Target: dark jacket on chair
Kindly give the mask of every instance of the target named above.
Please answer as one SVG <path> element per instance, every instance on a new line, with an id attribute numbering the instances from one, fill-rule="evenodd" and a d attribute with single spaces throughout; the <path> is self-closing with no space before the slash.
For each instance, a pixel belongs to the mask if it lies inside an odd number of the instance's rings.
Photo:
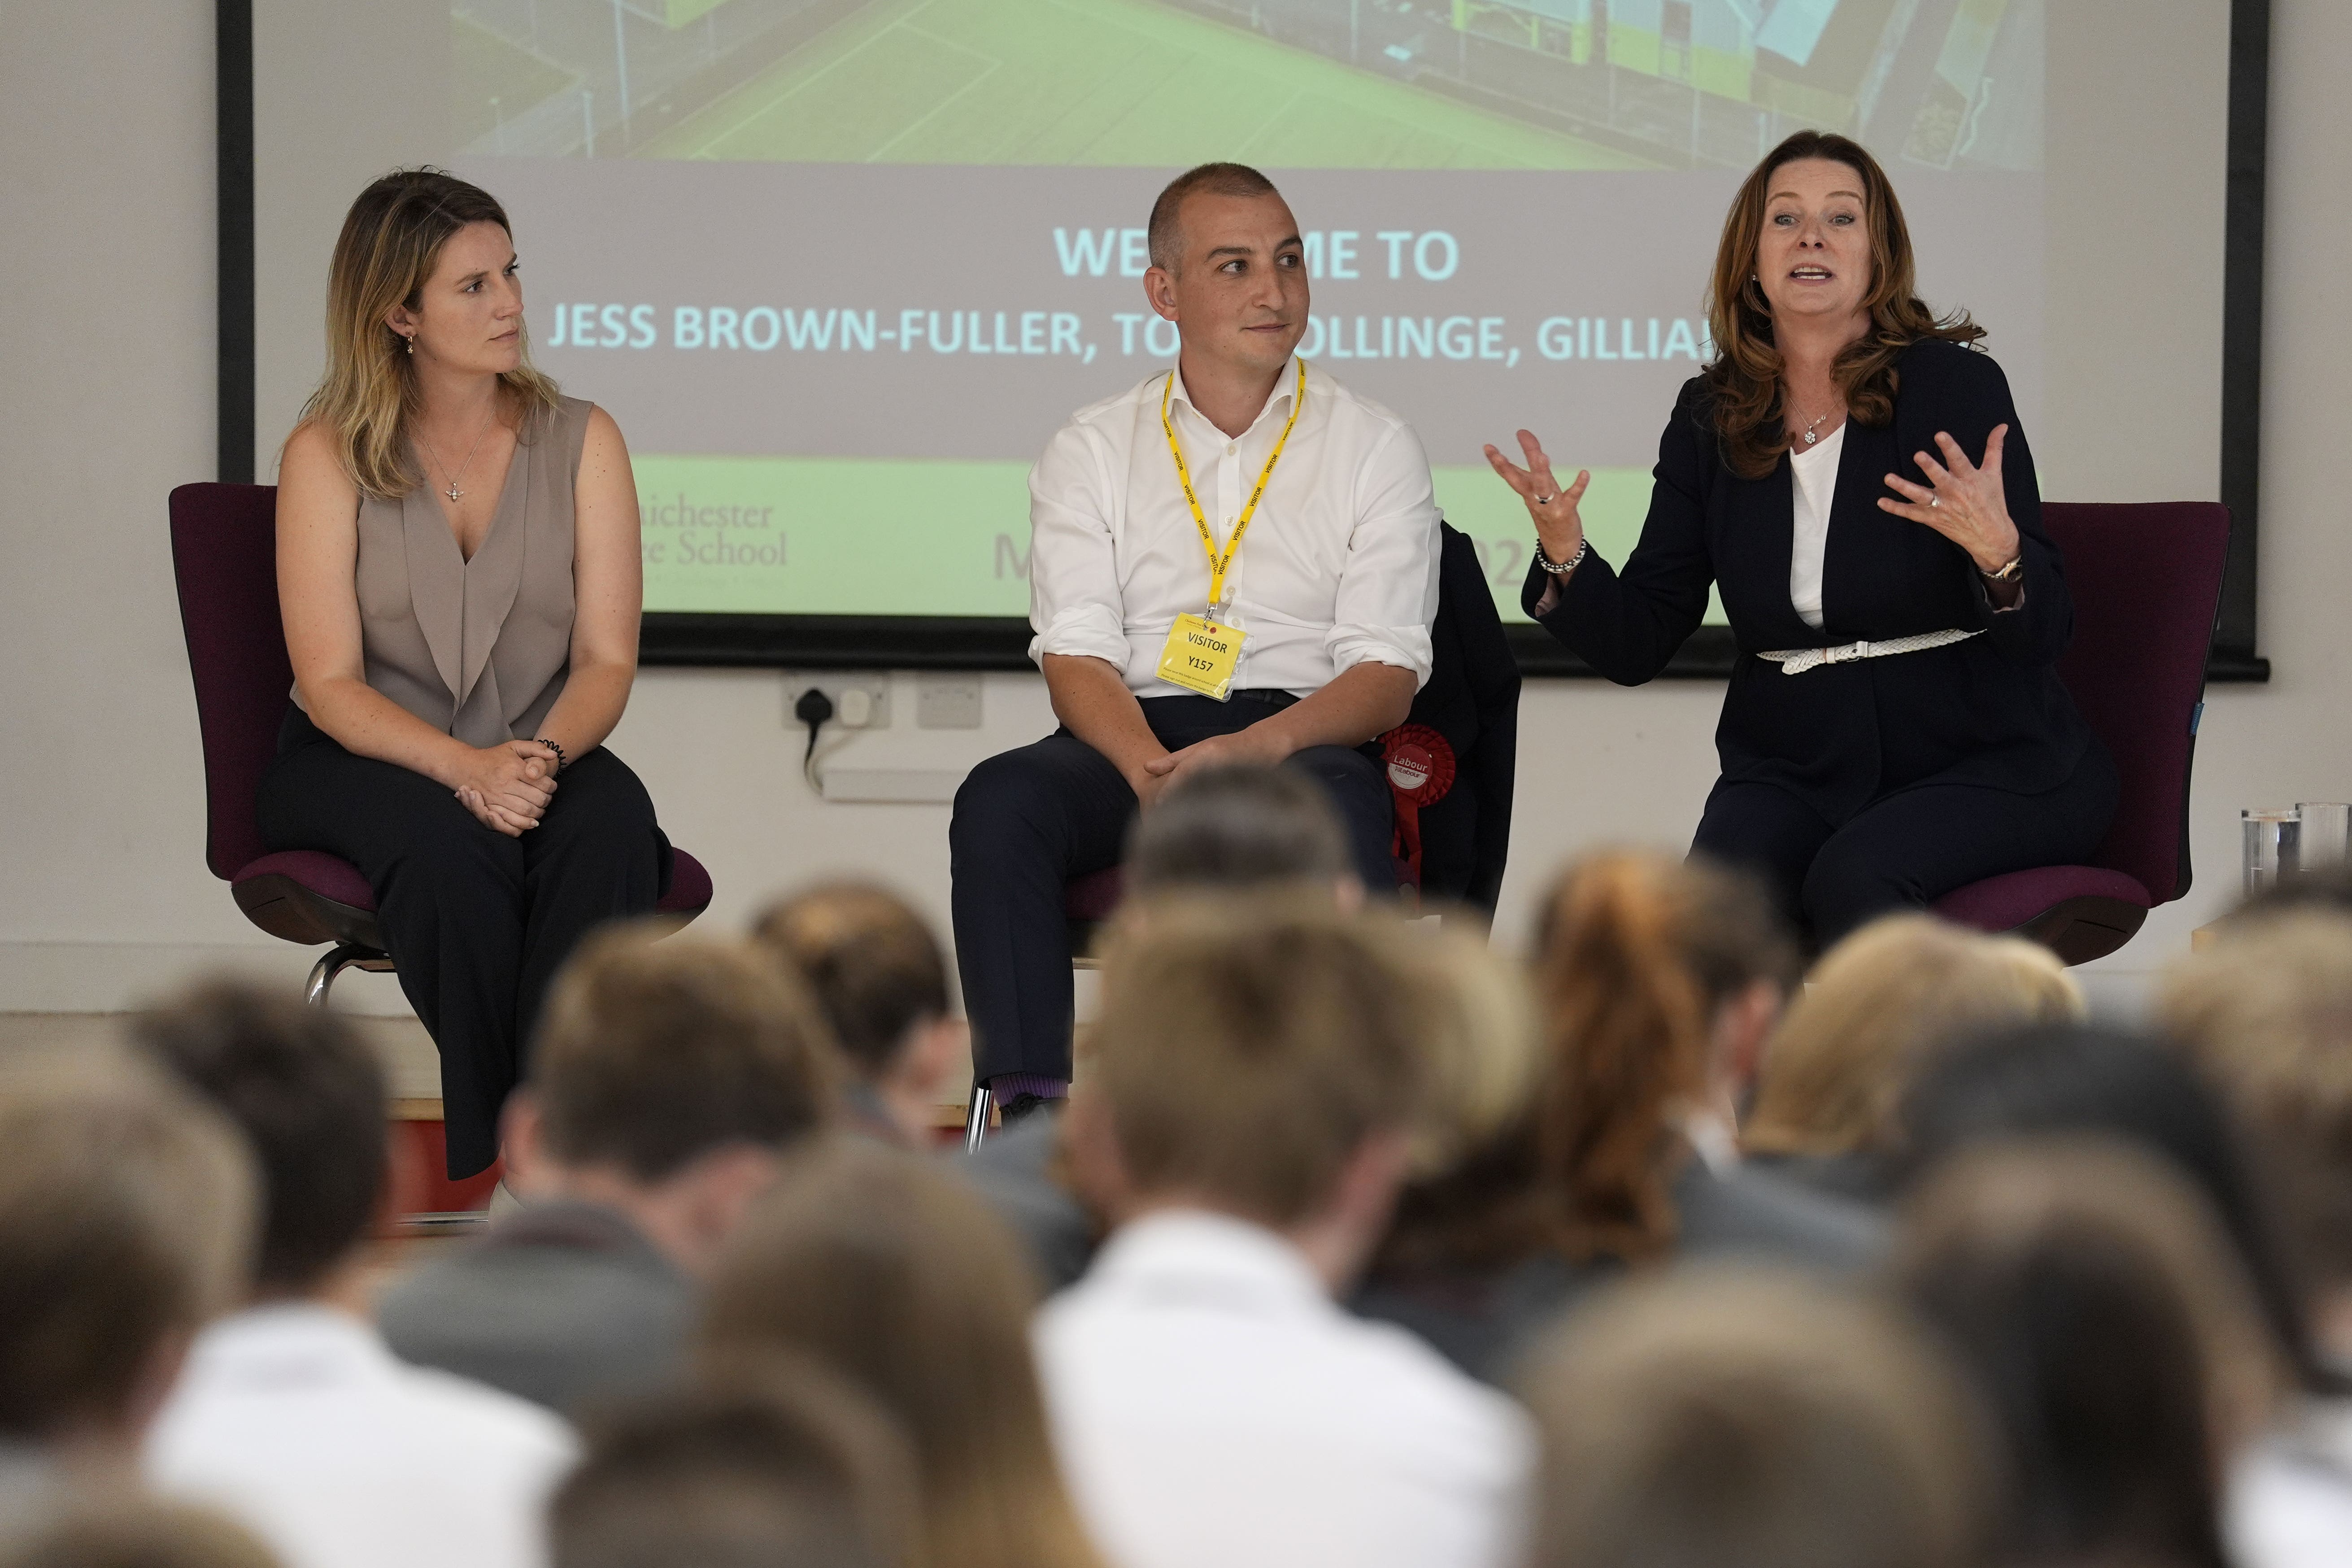
<path id="1" fill-rule="evenodd" d="M 2042 529 L 2033 466 L 2002 371 L 1990 356 L 1942 341 L 1920 341 L 1901 354 L 1892 424 L 1874 428 L 1848 421 L 1830 520 L 1821 629 L 1808 626 L 1790 604 L 1793 475 L 1787 457 L 1763 479 L 1740 479 L 1724 463 L 1710 421 L 1711 396 L 1702 377 L 1685 383 L 1662 439 L 1653 499 L 1639 542 L 1621 572 L 1588 554 L 1541 625 L 1600 672 L 1621 684 L 1641 684 L 1657 674 L 1706 614 L 1710 584 L 1717 584 L 1738 652 L 1716 737 L 1724 778 L 1778 784 L 1841 824 L 1885 792 L 1932 780 L 2037 794 L 2066 781 L 2093 739 L 2053 668 L 2072 633 L 2073 611 L 2059 552 Z M 1925 526 L 1878 509 L 1888 472 L 1925 483 L 1913 454 L 1924 450 L 1944 460 L 1934 437 L 1948 432 L 1973 463 L 1981 459 L 1992 427 L 2009 425 L 2002 465 L 2007 507 L 2021 533 L 2025 587 L 2020 607 L 1998 615 L 1967 552 Z M 1760 652 L 1886 640 L 1947 629 L 1985 629 L 1986 635 L 1939 648 L 1822 667 L 1791 677 Z M 1531 567 L 1523 599 L 1530 615 L 1552 579 Z"/>
<path id="2" fill-rule="evenodd" d="M 1493 912 L 1506 868 L 1516 767 L 1516 721 L 1521 679 L 1475 545 L 1467 536 L 1441 522 L 1440 605 L 1432 627 L 1433 671 L 1413 702 L 1407 723 L 1427 726 L 1444 736 L 1454 752 L 1458 773 L 1447 794 L 1418 813 L 1423 860 L 1421 889 L 1423 898 L 1458 900 Z"/>

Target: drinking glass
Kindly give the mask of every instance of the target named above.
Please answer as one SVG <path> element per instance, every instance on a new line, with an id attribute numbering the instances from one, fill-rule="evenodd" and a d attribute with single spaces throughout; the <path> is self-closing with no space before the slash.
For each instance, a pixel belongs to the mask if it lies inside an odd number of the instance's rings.
<path id="1" fill-rule="evenodd" d="M 2242 809 L 2243 890 L 2248 899 L 2275 888 L 2282 875 L 2294 873 L 2298 860 L 2300 817 L 2294 808 Z"/>
<path id="2" fill-rule="evenodd" d="M 2298 821 L 2296 868 L 2299 873 L 2343 866 L 2352 847 L 2352 803 L 2300 803 L 2296 807 Z"/>

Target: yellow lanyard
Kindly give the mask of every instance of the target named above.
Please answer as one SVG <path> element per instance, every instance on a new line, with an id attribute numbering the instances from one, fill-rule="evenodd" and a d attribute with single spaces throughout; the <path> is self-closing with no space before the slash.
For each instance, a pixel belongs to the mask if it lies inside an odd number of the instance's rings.
<path id="1" fill-rule="evenodd" d="M 1168 409 L 1175 372 L 1171 367 L 1164 390 L 1160 416 L 1180 481 L 1207 553 L 1212 573 L 1208 611 L 1213 616 L 1224 602 L 1224 580 L 1304 403 L 1306 365 L 1299 358 L 1294 405 L 1281 435 L 1265 464 L 1247 503 L 1240 514 L 1223 556 L 1219 554 L 1201 504 L 1197 500 Z"/>

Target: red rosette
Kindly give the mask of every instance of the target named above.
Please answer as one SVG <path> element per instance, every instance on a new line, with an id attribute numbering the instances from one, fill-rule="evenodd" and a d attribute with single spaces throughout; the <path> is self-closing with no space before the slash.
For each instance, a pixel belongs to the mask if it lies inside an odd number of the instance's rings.
<path id="1" fill-rule="evenodd" d="M 1401 879 L 1418 889 L 1422 875 L 1422 847 L 1418 823 L 1419 809 L 1436 803 L 1449 793 L 1456 778 L 1457 763 L 1453 749 L 1443 734 L 1426 725 L 1407 723 L 1382 736 L 1382 761 L 1394 797 L 1395 819 L 1392 855 L 1399 863 Z"/>

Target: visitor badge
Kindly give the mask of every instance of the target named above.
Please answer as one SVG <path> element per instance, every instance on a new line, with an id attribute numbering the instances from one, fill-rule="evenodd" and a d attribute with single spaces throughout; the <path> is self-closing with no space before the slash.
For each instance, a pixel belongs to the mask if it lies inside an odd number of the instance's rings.
<path id="1" fill-rule="evenodd" d="M 1179 616 L 1171 628 L 1157 671 L 1160 679 L 1220 701 L 1228 700 L 1238 658 L 1247 633 L 1198 615 Z"/>

